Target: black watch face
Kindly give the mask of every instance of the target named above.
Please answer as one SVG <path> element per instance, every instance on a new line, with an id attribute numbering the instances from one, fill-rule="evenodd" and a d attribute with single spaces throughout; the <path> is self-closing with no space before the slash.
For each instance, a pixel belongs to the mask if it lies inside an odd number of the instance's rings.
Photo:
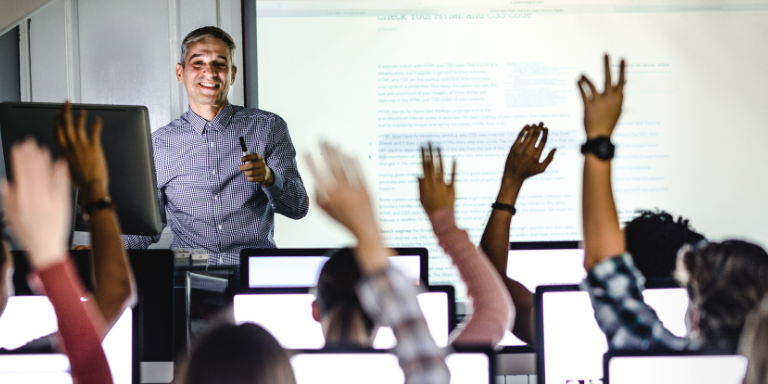
<path id="1" fill-rule="evenodd" d="M 609 155 L 610 151 L 610 143 L 606 141 L 601 141 L 598 145 L 597 149 L 597 153 L 599 157 L 605 157 Z"/>

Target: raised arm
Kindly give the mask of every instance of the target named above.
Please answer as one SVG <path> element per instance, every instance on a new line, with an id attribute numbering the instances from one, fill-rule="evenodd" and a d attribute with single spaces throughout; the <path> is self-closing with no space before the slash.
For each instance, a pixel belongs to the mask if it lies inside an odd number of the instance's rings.
<path id="1" fill-rule="evenodd" d="M 452 337 L 452 343 L 456 345 L 486 345 L 494 348 L 500 341 L 515 319 L 515 310 L 513 302 L 501 279 L 485 256 L 481 254 L 471 241 L 466 231 L 460 230 L 456 225 L 454 214 L 454 204 L 455 196 L 454 185 L 456 162 L 453 162 L 450 182 L 445 182 L 443 171 L 442 158 L 439 147 L 436 162 L 430 143 L 428 151 L 422 148 L 423 178 L 419 179 L 420 200 L 430 220 L 440 245 L 451 258 L 467 287 L 467 292 L 473 307 L 472 315 L 464 325 Z"/>
<path id="2" fill-rule="evenodd" d="M 517 314 L 512 331 L 516 336 L 530 345 L 535 345 L 533 298 L 533 293 L 520 283 L 507 277 L 507 266 L 509 246 L 509 236 L 513 211 L 505 209 L 493 209 L 481 240 L 481 248 L 490 259 L 514 301 Z M 525 180 L 543 172 L 553 160 L 556 149 L 552 149 L 543 161 L 539 161 L 547 140 L 548 130 L 541 122 L 539 125 L 525 126 L 521 131 L 511 148 L 506 161 L 500 189 L 496 202 L 508 206 L 514 207 L 520 190 Z"/>
<path id="3" fill-rule="evenodd" d="M 60 160 L 52 163 L 50 153 L 37 145 L 32 138 L 20 144 L 14 145 L 11 155 L 11 165 L 15 179 L 13 183 L 3 182 L 0 186 L 8 222 L 17 240 L 27 248 L 27 255 L 33 269 L 38 272 L 56 313 L 59 331 L 63 341 L 63 345 L 70 360 L 71 370 L 75 383 L 111 383 L 112 379 L 106 358 L 101 346 L 104 326 L 104 320 L 91 301 L 81 301 L 84 291 L 76 275 L 74 267 L 68 258 L 66 249 L 71 221 L 70 186 L 66 162 Z"/>
<path id="4" fill-rule="evenodd" d="M 80 111 L 75 125 L 72 120 L 71 107 L 68 102 L 58 115 L 56 122 L 56 135 L 63 154 L 68 163 L 72 180 L 79 189 L 90 230 L 93 255 L 93 265 L 95 278 L 94 298 L 106 322 L 107 328 L 104 334 L 114 325 L 125 309 L 135 301 L 135 285 L 130 265 L 120 235 L 120 230 L 116 214 L 110 202 L 108 187 L 108 173 L 101 142 L 102 120 L 97 117 L 93 125 L 90 138 L 86 132 L 85 121 L 86 115 L 84 111 Z"/>
<path id="5" fill-rule="evenodd" d="M 611 186 L 611 159 L 603 160 L 594 153 L 586 153 L 585 158 L 583 177 L 582 209 L 585 256 L 584 267 L 588 271 L 605 259 L 623 254 L 626 248 L 624 238 L 620 226 Z M 604 58 L 605 74 L 605 85 L 603 93 L 599 93 L 591 81 L 584 76 L 579 80 L 578 85 L 584 104 L 584 125 L 588 142 L 599 139 L 610 139 L 622 111 L 624 79 L 624 61 L 621 62 L 618 84 L 614 86 L 611 79 L 609 58 L 606 54 Z"/>
<path id="6" fill-rule="evenodd" d="M 327 172 L 321 172 L 308 156 L 307 161 L 319 187 L 316 200 L 319 207 L 337 221 L 351 231 L 358 241 L 355 257 L 363 278 L 357 289 L 361 304 L 369 315 L 379 324 L 391 327 L 398 341 L 395 351 L 406 377 L 406 384 L 448 383 L 450 375 L 445 362 L 445 352 L 436 345 L 430 334 L 416 298 L 418 288 L 389 265 L 388 256 L 393 252 L 384 248 L 359 165 L 357 161 L 340 153 L 335 147 L 323 143 L 322 148 Z"/>

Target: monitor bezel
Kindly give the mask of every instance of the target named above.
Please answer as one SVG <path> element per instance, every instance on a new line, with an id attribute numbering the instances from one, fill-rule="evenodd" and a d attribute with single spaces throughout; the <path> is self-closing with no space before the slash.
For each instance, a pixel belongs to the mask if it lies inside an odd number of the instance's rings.
<path id="1" fill-rule="evenodd" d="M 109 123 L 117 120 L 107 118 L 102 133 L 102 143 L 109 173 L 113 175 L 121 175 L 110 180 L 109 191 L 114 202 L 120 224 L 124 234 L 141 235 L 159 235 L 162 229 L 157 187 L 157 183 L 148 110 L 146 106 L 128 105 L 77 104 L 71 104 L 73 115 L 82 110 L 88 111 L 87 124 L 90 127 L 95 118 L 107 112 L 121 114 L 119 119 L 121 126 L 115 127 Z M 65 105 L 60 103 L 19 102 L 2 102 L 0 106 L 0 132 L 7 177 L 12 180 L 12 169 L 10 165 L 10 148 L 27 137 L 32 136 L 42 145 L 48 148 L 54 157 L 59 157 L 61 152 L 56 139 L 54 130 L 55 116 Z M 44 126 L 23 124 L 31 115 L 38 116 L 42 114 L 50 115 L 50 121 Z M 130 137 L 132 142 L 136 143 L 140 149 L 132 148 L 130 159 L 125 159 L 125 137 Z M 134 126 L 136 130 L 119 129 Z M 79 213 L 73 212 L 73 220 Z M 139 172 L 144 168 L 148 172 Z"/>
<path id="2" fill-rule="evenodd" d="M 397 355 L 392 350 L 365 348 L 343 347 L 330 347 L 326 348 L 313 350 L 296 349 L 292 350 L 288 350 L 289 358 L 301 354 L 389 354 Z M 485 354 L 488 358 L 489 380 L 489 384 L 495 383 L 495 376 L 496 368 L 495 353 L 492 348 L 477 346 L 452 346 L 453 353 L 448 353 L 447 355 L 455 353 L 480 353 Z"/>
<path id="3" fill-rule="evenodd" d="M 708 349 L 676 351 L 665 349 L 656 349 L 645 351 L 622 351 L 610 350 L 603 355 L 603 384 L 610 384 L 610 374 L 609 365 L 611 360 L 615 357 L 654 357 L 677 356 L 737 356 L 740 354 L 730 351 L 707 348 Z"/>
<path id="4" fill-rule="evenodd" d="M 250 260 L 251 257 L 313 257 L 324 256 L 328 257 L 341 248 L 265 248 L 257 249 L 251 248 L 241 249 L 240 256 L 240 286 L 249 289 L 256 289 L 275 290 L 274 293 L 306 293 L 311 287 L 278 287 L 250 288 L 249 270 Z M 420 267 L 420 280 L 424 286 L 428 286 L 429 268 L 429 263 L 428 250 L 425 248 L 400 248 L 390 248 L 396 251 L 398 255 L 407 256 L 418 256 Z"/>
<path id="5" fill-rule="evenodd" d="M 567 284 L 569 285 L 543 285 L 538 287 L 535 294 L 536 336 L 537 345 L 536 352 L 537 384 L 545 384 L 545 354 L 543 324 L 543 294 L 551 292 L 569 292 L 582 291 L 579 285 Z M 682 288 L 680 286 L 666 279 L 664 280 L 650 282 L 646 284 L 646 289 Z"/>

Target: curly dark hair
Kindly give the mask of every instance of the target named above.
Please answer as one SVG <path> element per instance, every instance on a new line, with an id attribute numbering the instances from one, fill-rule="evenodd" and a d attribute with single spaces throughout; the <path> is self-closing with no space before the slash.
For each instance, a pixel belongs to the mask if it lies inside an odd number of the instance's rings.
<path id="1" fill-rule="evenodd" d="M 682 217 L 675 218 L 665 210 L 640 210 L 637 217 L 625 225 L 625 239 L 627 251 L 632 255 L 634 263 L 647 279 L 670 278 L 675 268 L 678 250 L 685 244 L 694 244 L 706 238 L 702 235 L 694 231 L 689 224 L 689 220 Z"/>
<path id="2" fill-rule="evenodd" d="M 686 252 L 683 256 L 683 262 L 689 275 L 688 280 L 685 285 L 693 308 L 698 309 L 700 316 L 699 320 L 700 336 L 706 346 L 723 350 L 735 351 L 741 333 L 747 316 L 758 304 L 768 291 L 768 253 L 757 245 L 742 240 L 730 240 L 720 243 L 710 243 L 702 248 Z"/>

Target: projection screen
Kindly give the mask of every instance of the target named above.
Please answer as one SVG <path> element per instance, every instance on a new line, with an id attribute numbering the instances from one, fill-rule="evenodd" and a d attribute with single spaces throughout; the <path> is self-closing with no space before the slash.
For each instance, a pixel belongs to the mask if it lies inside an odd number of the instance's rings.
<path id="1" fill-rule="evenodd" d="M 584 73 L 602 89 L 604 53 L 610 53 L 615 76 L 620 58 L 627 59 L 627 77 L 623 113 L 614 135 L 618 155 L 613 162 L 613 185 L 621 221 L 631 220 L 637 209 L 660 208 L 689 217 L 694 228 L 714 240 L 737 237 L 768 245 L 768 204 L 764 195 L 768 185 L 768 42 L 768 1 L 724 1 L 684 0 L 679 2 L 639 0 L 589 1 L 395 1 L 246 1 L 244 5 L 248 104 L 279 114 L 287 121 L 298 156 L 299 168 L 309 191 L 315 189 L 302 154 L 318 151 L 318 140 L 328 139 L 360 157 L 386 243 L 393 247 L 428 247 L 430 254 L 430 283 L 458 283 L 458 274 L 440 249 L 420 205 L 416 178 L 420 171 L 420 146 L 430 141 L 442 147 L 445 158 L 458 161 L 456 219 L 477 244 L 498 190 L 509 146 L 524 125 L 542 122 L 550 129 L 547 150 L 557 148 L 555 159 L 545 173 L 526 181 L 518 200 L 509 241 L 565 241 L 581 239 L 581 190 L 583 126 L 583 107 L 575 82 Z M 308 217 L 298 221 L 277 218 L 275 240 L 280 247 L 332 247 L 350 244 L 351 236 L 312 204 Z"/>

